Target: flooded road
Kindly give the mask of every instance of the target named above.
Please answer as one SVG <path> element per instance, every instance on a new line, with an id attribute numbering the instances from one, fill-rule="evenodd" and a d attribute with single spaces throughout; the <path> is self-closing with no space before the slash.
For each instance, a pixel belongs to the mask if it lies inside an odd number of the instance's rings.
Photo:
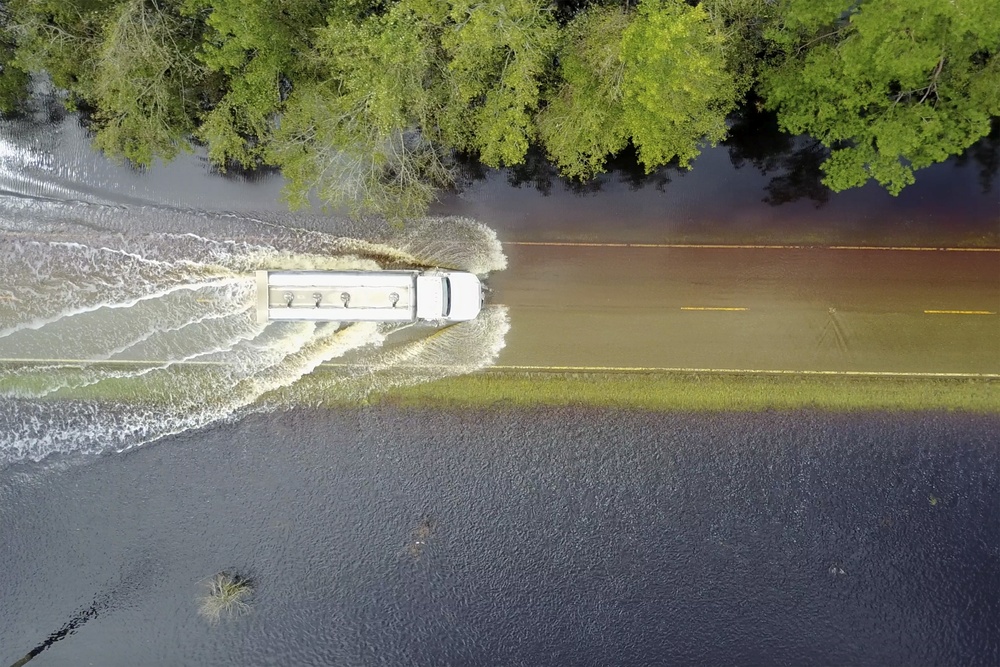
<path id="1" fill-rule="evenodd" d="M 224 420 L 313 402 L 328 394 L 346 401 L 360 401 L 373 392 L 469 373 L 494 363 L 509 327 L 506 308 L 492 306 L 474 320 L 442 328 L 419 322 L 266 322 L 255 318 L 255 269 L 378 271 L 393 263 L 442 265 L 486 272 L 504 267 L 504 258 L 494 234 L 478 222 L 456 219 L 428 219 L 380 241 L 291 228 L 272 230 L 244 218 L 245 229 L 259 231 L 249 239 L 209 238 L 188 232 L 120 235 L 78 228 L 108 215 L 106 207 L 76 207 L 49 201 L 30 209 L 31 218 L 54 220 L 47 234 L 13 233 L 0 240 L 0 262 L 4 265 L 6 282 L 0 289 L 0 455 L 0 467 L 55 456 L 84 457 L 107 451 L 122 451 Z M 311 394 L 298 393 L 297 383 L 323 363 L 350 358 L 354 369 L 324 380 Z M 460 241 L 437 234 L 442 228 L 459 232 Z M 193 225 L 204 219 L 186 214 Z M 260 231 L 272 232 L 261 242 Z M 186 216 L 174 211 L 175 222 Z M 147 209 L 135 215 L 152 217 Z"/>
<path id="2" fill-rule="evenodd" d="M 981 141 L 982 159 L 955 160 L 922 171 L 920 184 L 896 199 L 872 186 L 834 196 L 817 188 L 817 172 L 801 173 L 813 181 L 782 181 L 784 159 L 751 160 L 739 142 L 705 151 L 691 172 L 666 169 L 647 176 L 623 166 L 585 186 L 559 181 L 541 162 L 525 169 L 471 173 L 462 192 L 445 196 L 431 217 L 398 228 L 376 220 L 353 220 L 315 210 L 289 213 L 278 199 L 282 181 L 275 173 L 225 177 L 211 172 L 203 155 L 193 154 L 143 172 L 112 164 L 90 149 L 86 134 L 73 117 L 50 108 L 37 118 L 0 124 L 0 254 L 6 273 L 0 284 L 0 358 L 13 362 L 0 370 L 0 389 L 11 426 L 0 435 L 0 464 L 61 454 L 119 450 L 272 406 L 267 399 L 325 362 L 353 366 L 323 390 L 360 399 L 372 391 L 469 372 L 497 363 L 500 367 L 619 368 L 992 375 L 1000 372 L 1000 252 L 1000 207 L 995 190 L 997 136 Z M 469 270 L 484 276 L 492 291 L 481 321 L 436 335 L 414 329 L 396 344 L 379 328 L 259 327 L 251 317 L 253 270 L 261 268 L 376 268 L 417 263 Z M 88 405 L 56 409 L 51 399 L 97 386 L 106 398 L 154 397 L 156 409 L 103 411 Z M 959 246 L 984 252 L 826 250 L 812 247 L 872 242 Z M 749 244 L 755 248 L 679 247 L 700 243 Z M 283 393 L 291 402 L 317 400 L 294 390 Z M 800 248 L 759 247 L 775 241 Z"/>
<path id="3" fill-rule="evenodd" d="M 498 362 L 499 366 L 596 367 L 1000 375 L 1000 252 L 751 247 L 737 248 L 513 243 L 505 244 L 510 268 L 491 279 L 495 299 L 509 305 L 513 326 Z"/>

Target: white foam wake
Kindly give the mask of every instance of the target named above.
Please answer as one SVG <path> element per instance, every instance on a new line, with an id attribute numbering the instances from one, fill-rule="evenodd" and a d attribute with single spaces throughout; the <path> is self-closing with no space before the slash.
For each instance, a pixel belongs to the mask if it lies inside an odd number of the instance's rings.
<path id="1" fill-rule="evenodd" d="M 382 262 L 413 261 L 415 248 L 385 252 L 383 243 L 338 241 L 317 245 L 319 231 L 299 234 L 289 229 L 283 242 L 270 245 L 264 240 L 215 239 L 195 234 L 144 236 L 95 235 L 71 241 L 48 238 L 0 238 L 0 259 L 10 276 L 0 297 L 0 457 L 0 469 L 22 461 L 51 460 L 54 454 L 81 456 L 99 452 L 125 450 L 259 410 L 283 409 L 317 402 L 332 391 L 346 400 L 360 400 L 373 392 L 473 371 L 494 362 L 509 326 L 504 307 L 487 308 L 478 320 L 439 329 L 424 325 L 409 328 L 396 343 L 391 337 L 400 327 L 373 323 L 272 323 L 265 326 L 254 321 L 254 268 L 379 270 Z M 318 370 L 322 363 L 348 359 L 347 365 Z M 377 251 L 378 257 L 353 254 Z"/>

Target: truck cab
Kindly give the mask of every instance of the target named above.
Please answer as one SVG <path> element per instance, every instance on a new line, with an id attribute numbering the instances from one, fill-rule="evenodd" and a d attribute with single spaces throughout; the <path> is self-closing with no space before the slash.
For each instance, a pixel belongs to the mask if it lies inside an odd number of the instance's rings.
<path id="1" fill-rule="evenodd" d="M 454 322 L 473 320 L 479 313 L 483 304 L 483 289 L 480 280 L 473 274 L 462 272 L 436 272 L 417 275 L 417 319 L 430 320 L 442 320 Z"/>

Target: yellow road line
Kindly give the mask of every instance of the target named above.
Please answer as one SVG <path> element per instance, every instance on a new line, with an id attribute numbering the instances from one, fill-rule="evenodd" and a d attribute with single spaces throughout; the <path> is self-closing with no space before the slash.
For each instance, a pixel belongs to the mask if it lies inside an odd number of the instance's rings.
<path id="1" fill-rule="evenodd" d="M 825 376 L 944 378 L 967 378 L 1000 379 L 1000 373 L 918 372 L 884 371 L 795 370 L 777 369 L 727 368 L 620 366 L 525 365 L 492 365 L 478 370 L 482 371 L 541 372 L 591 373 L 597 372 L 632 373 L 685 373 Z M 75 359 L 0 358 L 0 363 L 45 364 L 89 364 L 138 365 L 162 365 L 168 362 L 161 360 L 104 360 L 98 361 Z M 401 364 L 398 368 L 415 369 L 450 369 L 454 367 L 444 364 Z M 180 366 L 213 366 L 230 365 L 223 361 L 186 361 L 173 364 Z M 363 363 L 325 362 L 320 366 L 332 368 L 353 368 L 364 367 Z"/>
<path id="2" fill-rule="evenodd" d="M 1000 252 L 1000 248 L 925 247 L 891 246 L 845 246 L 801 245 L 758 244 L 705 244 L 594 242 L 518 241 L 506 241 L 501 245 L 533 246 L 631 248 L 688 249 L 777 249 L 781 250 L 804 249 L 853 250 L 880 251 L 936 251 L 959 252 Z"/>
<path id="3" fill-rule="evenodd" d="M 750 308 L 740 307 L 681 307 L 680 310 L 687 311 L 748 311 Z"/>
<path id="4" fill-rule="evenodd" d="M 871 371 L 803 370 L 745 369 L 723 368 L 648 367 L 588 366 L 539 366 L 495 365 L 482 370 L 535 371 L 569 372 L 678 373 L 750 374 L 781 375 L 859 376 L 910 377 L 937 378 L 977 378 L 1000 379 L 1000 373 L 970 373 Z"/>
<path id="5" fill-rule="evenodd" d="M 662 243 L 636 243 L 614 242 L 541 242 L 519 241 L 502 242 L 503 245 L 543 246 L 588 247 L 631 248 L 665 248 L 688 249 L 803 249 L 811 246 L 789 245 L 741 245 L 719 244 L 684 244 Z"/>
<path id="6" fill-rule="evenodd" d="M 1000 252 L 1000 248 L 967 248 L 945 247 L 919 247 L 897 246 L 828 246 L 829 249 L 842 250 L 881 250 L 904 251 L 934 251 L 957 252 Z"/>
<path id="7" fill-rule="evenodd" d="M 976 310 L 924 310 L 924 314 L 946 314 L 969 315 L 993 315 L 998 314 L 994 311 Z"/>

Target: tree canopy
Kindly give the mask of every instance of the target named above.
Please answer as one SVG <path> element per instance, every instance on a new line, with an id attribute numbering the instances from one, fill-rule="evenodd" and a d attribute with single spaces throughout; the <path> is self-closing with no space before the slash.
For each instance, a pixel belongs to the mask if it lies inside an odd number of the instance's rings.
<path id="1" fill-rule="evenodd" d="M 782 130 L 812 135 L 828 186 L 836 191 L 876 180 L 894 195 L 914 180 L 913 171 L 959 153 L 990 131 L 991 120 L 1000 116 L 1000 16 L 991 0 L 350 0 L 8 0 L 0 4 L 0 113 L 12 113 L 25 94 L 29 74 L 47 73 L 55 85 L 68 91 L 68 104 L 88 109 L 97 147 L 142 167 L 200 142 L 217 168 L 276 166 L 287 176 L 289 202 L 302 205 L 314 196 L 328 205 L 395 216 L 419 215 L 442 188 L 454 183 L 454 158 L 471 156 L 487 166 L 518 168 L 544 155 L 562 175 L 584 182 L 603 172 L 616 154 L 634 154 L 648 173 L 668 164 L 688 168 L 703 148 L 726 138 L 732 112 L 749 99 L 775 112 Z"/>
<path id="2" fill-rule="evenodd" d="M 333 20 L 316 33 L 313 58 L 319 76 L 292 91 L 268 151 L 268 160 L 281 166 L 289 182 L 287 193 L 294 206 L 304 204 L 312 191 L 328 204 L 347 207 L 355 212 L 376 211 L 395 217 L 415 215 L 425 210 L 437 187 L 450 183 L 450 173 L 434 140 L 443 93 L 436 16 L 419 0 L 395 4 L 387 13 Z"/>
<path id="3" fill-rule="evenodd" d="M 188 138 L 195 128 L 196 101 L 193 89 L 201 71 L 195 60 L 187 25 L 166 8 L 141 0 L 127 0 L 109 11 L 94 59 L 90 98 L 96 108 L 97 129 L 94 140 L 97 146 L 114 157 L 126 158 L 136 164 L 146 166 L 156 157 L 170 159 L 181 149 L 188 148 Z"/>
<path id="4" fill-rule="evenodd" d="M 834 151 L 823 166 L 828 187 L 836 191 L 858 186 L 873 178 L 893 194 L 914 181 L 913 171 L 959 153 L 989 133 L 991 118 L 1000 115 L 1000 15 L 994 0 L 866 0 L 786 0 L 781 23 L 770 34 L 785 50 L 785 60 L 765 75 L 762 92 L 768 106 L 777 110 L 780 123 L 789 132 L 810 134 Z"/>
<path id="5" fill-rule="evenodd" d="M 550 65 L 556 42 L 556 28 L 549 6 L 540 0 L 452 0 L 442 35 L 442 44 L 447 63 L 447 88 L 450 93 L 443 128 L 448 138 L 458 149 L 477 152 L 484 163 L 493 167 L 521 163 L 535 134 L 534 114 L 540 106 L 541 79 Z"/>
<path id="6" fill-rule="evenodd" d="M 606 158 L 623 150 L 630 141 L 637 150 L 639 160 L 649 172 L 676 159 L 685 168 L 698 153 L 701 143 L 715 143 L 725 136 L 725 117 L 736 105 L 735 81 L 726 70 L 723 39 L 711 26 L 708 13 L 702 7 L 692 7 L 679 0 L 644 0 L 634 12 L 615 6 L 595 7 L 576 16 L 566 28 L 559 55 L 561 83 L 538 118 L 542 141 L 551 157 L 567 177 L 589 178 L 603 170 Z"/>
<path id="7" fill-rule="evenodd" d="M 196 136 L 208 145 L 209 158 L 223 169 L 229 164 L 252 167 L 262 163 L 266 144 L 273 130 L 274 117 L 282 111 L 282 89 L 292 81 L 308 77 L 306 57 L 311 53 L 312 34 L 325 20 L 322 0 L 299 0 L 295 2 L 276 0 L 184 0 L 180 10 L 194 23 L 204 23 L 204 32 L 196 56 L 207 72 L 219 78 L 220 84 L 201 119 Z"/>

